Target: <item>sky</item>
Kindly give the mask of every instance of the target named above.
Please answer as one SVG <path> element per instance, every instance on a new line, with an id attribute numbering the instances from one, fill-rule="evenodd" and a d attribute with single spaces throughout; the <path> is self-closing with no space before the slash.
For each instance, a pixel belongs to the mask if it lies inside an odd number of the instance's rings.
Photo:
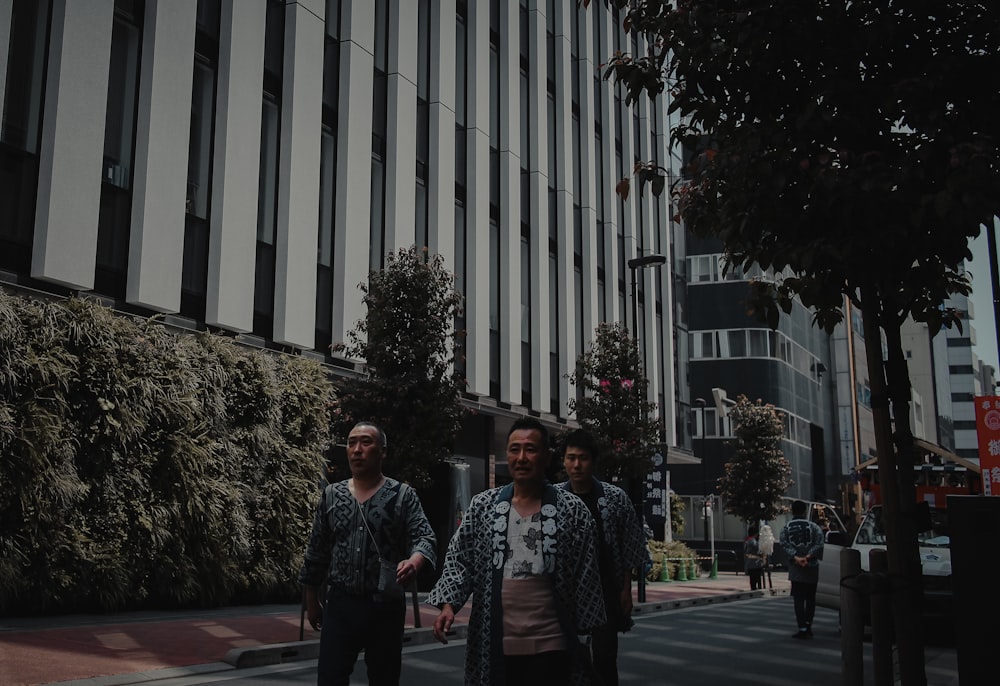
<path id="1" fill-rule="evenodd" d="M 973 309 L 975 316 L 973 323 L 976 333 L 975 353 L 984 363 L 992 365 L 996 370 L 1000 370 L 995 330 L 995 324 L 988 250 L 985 228 L 978 238 L 969 245 L 974 258 L 968 264 L 968 270 L 972 277 L 973 292 L 970 298 L 973 302 Z"/>

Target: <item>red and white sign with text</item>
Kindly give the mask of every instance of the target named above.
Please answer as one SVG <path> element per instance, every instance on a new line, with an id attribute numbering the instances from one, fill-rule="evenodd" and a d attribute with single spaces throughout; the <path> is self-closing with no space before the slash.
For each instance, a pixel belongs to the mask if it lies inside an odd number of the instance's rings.
<path id="1" fill-rule="evenodd" d="M 976 421 L 983 489 L 983 494 L 1000 496 L 1000 396 L 977 396 L 975 399 Z"/>

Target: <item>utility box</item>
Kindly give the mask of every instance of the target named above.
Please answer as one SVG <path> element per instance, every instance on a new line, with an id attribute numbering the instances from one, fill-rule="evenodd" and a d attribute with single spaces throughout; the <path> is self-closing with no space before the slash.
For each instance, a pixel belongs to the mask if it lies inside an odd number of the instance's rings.
<path id="1" fill-rule="evenodd" d="M 1000 613 L 1000 594 L 997 587 L 1000 570 L 1000 541 L 997 534 L 1000 530 L 1000 496 L 947 496 L 948 525 L 950 537 L 954 599 L 955 635 L 959 682 L 973 684 L 984 675 L 995 672 L 996 634 L 985 629 Z"/>

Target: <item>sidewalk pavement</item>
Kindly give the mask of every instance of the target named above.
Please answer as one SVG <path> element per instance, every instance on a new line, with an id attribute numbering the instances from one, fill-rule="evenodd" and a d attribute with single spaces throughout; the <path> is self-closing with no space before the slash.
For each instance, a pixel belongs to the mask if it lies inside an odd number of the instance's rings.
<path id="1" fill-rule="evenodd" d="M 30 686 L 59 683 L 63 686 L 123 686 L 194 674 L 215 672 L 316 658 L 318 651 L 318 634 L 308 626 L 298 605 L 262 605 L 205 610 L 125 613 L 118 614 L 14 619 L 0 617 L 0 683 L 4 686 Z M 747 576 L 721 572 L 715 580 L 706 576 L 694 581 L 653 582 L 645 584 L 646 603 L 636 603 L 635 614 L 788 593 L 789 583 L 783 573 L 772 575 L 773 588 L 750 592 Z M 415 628 L 412 602 L 408 596 L 407 623 L 404 641 L 410 646 L 434 641 L 430 628 L 438 611 L 420 602 L 420 626 Z M 456 637 L 465 637 L 468 617 L 468 603 L 457 616 L 453 629 Z"/>

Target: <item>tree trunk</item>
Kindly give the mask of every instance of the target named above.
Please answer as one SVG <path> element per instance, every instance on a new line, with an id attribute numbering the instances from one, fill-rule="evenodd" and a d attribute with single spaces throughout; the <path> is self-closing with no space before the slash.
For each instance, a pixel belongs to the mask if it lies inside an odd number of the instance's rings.
<path id="1" fill-rule="evenodd" d="M 915 535 L 909 545 L 906 540 L 905 527 L 901 526 L 901 506 L 900 477 L 889 402 L 889 389 L 886 376 L 886 364 L 882 357 L 882 303 L 876 288 L 872 285 L 862 289 L 862 302 L 861 307 L 870 387 L 883 515 L 886 526 L 886 542 L 890 578 L 903 580 L 901 591 L 893 594 L 893 612 L 900 666 L 900 683 L 904 686 L 926 686 L 922 646 L 920 642 L 914 609 L 906 590 L 912 577 L 907 564 L 907 551 L 915 546 Z M 912 468 L 907 477 L 909 481 L 910 511 L 914 510 Z M 895 409 L 906 412 L 908 407 L 908 403 Z M 908 420 L 905 432 L 909 435 Z"/>
<path id="2" fill-rule="evenodd" d="M 894 602 L 906 610 L 903 615 L 896 613 L 897 646 L 899 651 L 900 675 L 903 684 L 926 684 L 922 638 L 922 574 L 917 537 L 916 514 L 916 492 L 914 480 L 915 452 L 910 420 L 911 383 L 903 350 L 899 325 L 892 324 L 885 327 L 888 361 L 886 370 L 895 424 L 895 440 L 897 451 L 897 477 L 899 497 L 899 516 L 895 522 L 904 572 L 900 588 L 893 593 Z"/>

